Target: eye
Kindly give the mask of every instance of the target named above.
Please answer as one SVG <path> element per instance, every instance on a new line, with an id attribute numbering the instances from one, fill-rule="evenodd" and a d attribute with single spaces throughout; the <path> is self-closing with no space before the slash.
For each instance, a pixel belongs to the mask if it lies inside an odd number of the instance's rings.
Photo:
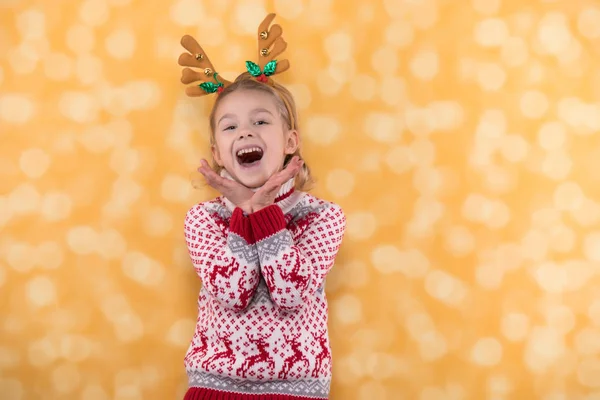
<path id="1" fill-rule="evenodd" d="M 231 126 L 227 126 L 222 130 L 226 131 L 228 130 L 232 130 L 236 128 L 234 125 L 229 125 Z"/>
<path id="2" fill-rule="evenodd" d="M 264 125 L 268 124 L 268 122 L 263 120 L 260 120 L 254 123 L 257 125 Z"/>

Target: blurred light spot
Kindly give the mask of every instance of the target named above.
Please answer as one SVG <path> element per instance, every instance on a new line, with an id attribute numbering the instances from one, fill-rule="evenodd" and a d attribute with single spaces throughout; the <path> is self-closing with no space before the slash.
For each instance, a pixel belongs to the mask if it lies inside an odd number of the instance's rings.
<path id="1" fill-rule="evenodd" d="M 388 400 L 388 393 L 385 385 L 379 382 L 373 381 L 367 381 L 362 383 L 358 389 L 358 395 L 357 400 Z"/>
<path id="2" fill-rule="evenodd" d="M 542 172 L 547 176 L 553 179 L 557 180 L 564 179 L 568 175 L 571 170 L 573 164 L 572 160 L 566 152 L 562 149 L 553 151 L 547 153 L 543 160 L 542 165 Z"/>
<path id="3" fill-rule="evenodd" d="M 90 52 L 92 52 L 95 45 L 95 41 L 94 30 L 92 27 L 80 24 L 76 24 L 68 28 L 66 35 L 66 39 L 67 47 L 75 54 L 84 54 Z"/>
<path id="4" fill-rule="evenodd" d="M 503 62 L 508 66 L 512 67 L 516 67 L 522 65 L 527 61 L 528 57 L 528 51 L 527 42 L 520 37 L 509 37 L 503 44 L 501 51 L 501 57 Z"/>
<path id="5" fill-rule="evenodd" d="M 345 286 L 352 288 L 356 288 L 363 287 L 368 281 L 370 276 L 368 266 L 363 262 L 358 260 L 354 260 L 344 264 L 341 268 L 345 277 L 344 282 Z"/>
<path id="6" fill-rule="evenodd" d="M 52 370 L 51 376 L 52 381 L 54 389 L 58 392 L 64 394 L 68 393 L 72 393 L 79 385 L 81 380 L 81 376 L 77 365 L 73 364 L 62 364 Z"/>
<path id="7" fill-rule="evenodd" d="M 160 283 L 163 279 L 165 274 L 164 267 L 157 261 L 152 259 L 143 253 L 133 251 L 128 253 L 123 257 L 122 266 L 123 270 L 126 276 L 139 283 L 145 285 L 154 286 Z"/>
<path id="8" fill-rule="evenodd" d="M 64 92 L 59 99 L 59 109 L 62 115 L 76 122 L 83 123 L 94 122 L 98 116 L 99 108 L 96 97 L 91 95 L 90 93 L 82 92 Z"/>
<path id="9" fill-rule="evenodd" d="M 566 139 L 566 131 L 564 127 L 561 123 L 557 122 L 547 122 L 542 125 L 538 132 L 538 142 L 543 149 L 548 150 L 555 150 L 559 149 L 565 145 Z"/>
<path id="10" fill-rule="evenodd" d="M 89 339 L 86 336 L 69 334 L 70 335 L 62 335 L 60 342 L 60 353 L 63 358 L 74 363 L 80 362 L 86 359 L 91 355 L 92 349 L 92 345 Z"/>
<path id="11" fill-rule="evenodd" d="M 440 191 L 442 187 L 443 183 L 443 177 L 440 171 L 431 167 L 426 166 L 417 169 L 413 176 L 413 185 L 418 192 L 422 195 L 434 195 Z"/>
<path id="12" fill-rule="evenodd" d="M 313 116 L 308 118 L 304 132 L 307 138 L 313 143 L 324 146 L 330 145 L 336 141 L 341 130 L 340 122 L 335 117 L 321 116 Z"/>
<path id="13" fill-rule="evenodd" d="M 28 357 L 30 364 L 36 367 L 47 367 L 59 357 L 59 343 L 53 336 L 46 336 L 46 337 L 30 343 L 28 347 Z"/>
<path id="14" fill-rule="evenodd" d="M 418 341 L 422 337 L 428 334 L 435 332 L 435 326 L 433 321 L 431 317 L 427 314 L 423 312 L 418 312 L 409 314 L 405 321 L 406 328 L 411 336 L 413 340 Z"/>
<path id="15" fill-rule="evenodd" d="M 440 270 L 433 270 L 427 273 L 425 280 L 425 290 L 429 295 L 438 300 L 449 305 L 456 306 L 460 304 L 465 298 L 467 293 L 467 289 L 463 282 L 444 271 Z"/>
<path id="16" fill-rule="evenodd" d="M 541 118 L 546 112 L 549 106 L 549 102 L 545 94 L 539 91 L 534 90 L 530 90 L 521 95 L 520 106 L 521 111 L 526 118 L 536 119 Z"/>
<path id="17" fill-rule="evenodd" d="M 535 327 L 532 331 L 529 337 L 526 345 L 524 358 L 526 367 L 533 373 L 538 374 L 542 372 L 550 366 L 555 364 L 564 354 L 566 350 L 564 338 L 559 332 L 552 328 L 548 327 Z"/>
<path id="18" fill-rule="evenodd" d="M 60 81 L 64 81 L 70 78 L 73 71 L 73 60 L 66 55 L 62 53 L 52 53 L 44 59 L 44 72 L 45 76 L 53 80 Z"/>
<path id="19" fill-rule="evenodd" d="M 501 66 L 495 63 L 484 62 L 480 64 L 477 70 L 477 82 L 481 88 L 487 91 L 496 91 L 502 88 L 506 81 L 506 73 Z"/>
<path id="20" fill-rule="evenodd" d="M 393 21 L 387 27 L 385 31 L 385 38 L 387 43 L 398 48 L 405 48 L 413 42 L 415 34 L 412 25 L 407 23 L 403 21 Z"/>
<path id="21" fill-rule="evenodd" d="M 428 105 L 430 118 L 434 119 L 434 125 L 436 130 L 445 130 L 450 131 L 458 128 L 462 125 L 464 118 L 464 108 L 460 103 L 453 101 L 434 101 Z"/>
<path id="22" fill-rule="evenodd" d="M 501 344 L 496 338 L 482 338 L 477 341 L 471 351 L 471 359 L 474 363 L 486 367 L 496 366 L 502 359 L 503 349 Z"/>
<path id="23" fill-rule="evenodd" d="M 20 362 L 21 363 L 19 351 L 15 349 L 13 349 L 6 347 L 0 347 L 0 367 L 4 370 L 9 370 L 19 366 Z"/>
<path id="24" fill-rule="evenodd" d="M 488 290 L 492 290 L 497 289 L 501 286 L 504 276 L 504 270 L 500 266 L 493 264 L 489 264 L 485 263 L 476 267 L 475 275 L 477 283 L 483 288 Z"/>
<path id="25" fill-rule="evenodd" d="M 170 11 L 170 17 L 175 23 L 181 26 L 191 26 L 200 25 L 204 16 L 208 15 L 207 14 L 202 2 L 198 2 L 193 0 L 180 0 L 171 6 Z"/>
<path id="26" fill-rule="evenodd" d="M 595 39 L 600 38 L 600 26 L 597 21 L 600 21 L 600 8 L 586 8 L 580 11 L 577 21 L 577 26 L 580 33 L 585 37 L 589 39 Z"/>
<path id="27" fill-rule="evenodd" d="M 72 201 L 68 194 L 59 192 L 48 192 L 42 197 L 41 202 L 40 213 L 44 220 L 51 222 L 62 220 L 67 218 L 70 216 L 72 208 Z"/>
<path id="28" fill-rule="evenodd" d="M 600 359 L 596 357 L 592 358 L 586 358 L 582 359 L 577 368 L 577 379 L 579 383 L 586 387 L 597 388 L 600 386 L 600 382 L 598 380 L 598 376 L 600 376 Z"/>
<path id="29" fill-rule="evenodd" d="M 111 155 L 109 164 L 111 169 L 118 174 L 122 175 L 134 172 L 139 167 L 140 161 L 140 155 L 138 150 L 134 149 L 116 149 Z"/>
<path id="30" fill-rule="evenodd" d="M 26 150 L 21 153 L 19 160 L 19 164 L 22 171 L 30 178 L 38 178 L 44 175 L 48 168 L 50 164 L 50 158 L 48 154 L 42 149 L 36 148 L 32 148 Z"/>
<path id="31" fill-rule="evenodd" d="M 396 247 L 392 245 L 379 245 L 372 251 L 371 256 L 371 261 L 374 267 L 380 272 L 386 274 L 399 271 L 400 267 L 399 261 L 401 256 L 400 250 Z"/>
<path id="32" fill-rule="evenodd" d="M 103 68 L 102 59 L 91 54 L 83 54 L 79 53 L 75 65 L 75 71 L 77 78 L 81 84 L 86 85 L 90 85 L 96 83 L 101 80 L 103 73 Z"/>
<path id="33" fill-rule="evenodd" d="M 304 9 L 303 0 L 275 0 L 274 5 L 276 13 L 284 18 L 289 19 L 294 19 L 299 17 L 302 13 Z"/>
<path id="34" fill-rule="evenodd" d="M 334 169 L 328 173 L 326 180 L 326 187 L 330 193 L 337 197 L 345 197 L 352 193 L 354 189 L 355 183 L 354 175 L 350 172 L 344 169 Z"/>
<path id="35" fill-rule="evenodd" d="M 571 211 L 571 215 L 578 224 L 583 227 L 588 227 L 596 225 L 600 222 L 600 205 L 592 200 L 585 197 L 580 207 L 576 209 Z"/>
<path id="36" fill-rule="evenodd" d="M 417 78 L 425 81 L 429 81 L 433 79 L 438 73 L 439 69 L 439 64 L 438 53 L 431 51 L 421 51 L 415 55 L 412 59 L 410 63 L 410 69 L 413 75 Z"/>
<path id="37" fill-rule="evenodd" d="M 472 5 L 474 10 L 478 13 L 484 15 L 491 15 L 497 13 L 500 8 L 501 4 L 501 0 L 471 0 Z"/>
<path id="38" fill-rule="evenodd" d="M 575 322 L 576 317 L 572 310 L 568 307 L 564 305 L 552 305 L 544 312 L 545 316 L 548 326 L 563 334 L 569 333 L 575 326 Z"/>
<path id="39" fill-rule="evenodd" d="M 351 58 L 352 54 L 353 42 L 352 37 L 346 33 L 342 32 L 338 32 L 328 35 L 324 40 L 324 47 L 326 55 L 332 60 L 339 61 L 347 61 Z"/>
<path id="40" fill-rule="evenodd" d="M 503 335 L 510 341 L 514 342 L 523 341 L 527 337 L 529 330 L 529 316 L 521 313 L 508 313 L 503 316 L 501 322 L 501 330 Z"/>
<path id="41" fill-rule="evenodd" d="M 375 217 L 372 213 L 364 212 L 356 212 L 348 215 L 347 220 L 347 231 L 348 235 L 351 239 L 359 241 L 367 239 L 371 237 L 374 233 L 377 227 L 377 222 Z"/>
<path id="42" fill-rule="evenodd" d="M 31 279 L 27 284 L 27 296 L 29 301 L 36 307 L 43 307 L 51 304 L 56 301 L 56 288 L 54 283 L 48 278 L 44 276 L 39 276 Z"/>
<path id="43" fill-rule="evenodd" d="M 552 12 L 545 15 L 541 20 L 538 27 L 537 36 L 545 51 L 556 55 L 566 50 L 573 40 L 567 24 L 568 22 L 566 17 L 564 14 L 556 12 Z"/>
<path id="44" fill-rule="evenodd" d="M 499 151 L 506 160 L 513 163 L 519 162 L 524 160 L 528 153 L 529 148 L 529 144 L 522 136 L 516 135 L 505 135 L 501 140 Z"/>
<path id="45" fill-rule="evenodd" d="M 581 188 L 578 183 L 574 182 L 563 182 L 555 189 L 553 198 L 555 207 L 560 210 L 574 210 L 582 206 L 585 197 Z"/>
<path id="46" fill-rule="evenodd" d="M 187 199 L 190 192 L 190 188 L 189 181 L 182 177 L 177 175 L 171 174 L 166 175 L 161 184 L 161 194 L 162 198 L 171 202 L 185 202 Z M 132 203 L 134 200 L 132 197 Z"/>
<path id="47" fill-rule="evenodd" d="M 469 254 L 474 250 L 475 244 L 475 238 L 469 229 L 464 226 L 457 225 L 450 228 L 445 235 L 445 248 L 453 255 L 459 257 L 465 256 Z"/>
<path id="48" fill-rule="evenodd" d="M 358 74 L 350 83 L 350 90 L 353 98 L 359 101 L 368 101 L 372 99 L 375 95 L 377 87 L 377 83 L 375 79 L 371 76 Z"/>
<path id="49" fill-rule="evenodd" d="M 494 395 L 506 395 L 510 393 L 513 389 L 513 385 L 507 376 L 501 375 L 496 374 L 489 377 L 487 381 L 487 388 L 490 393 Z"/>
<path id="50" fill-rule="evenodd" d="M 506 133 L 508 123 L 504 111 L 497 109 L 486 109 L 481 115 L 476 128 L 476 139 L 494 139 L 503 137 Z"/>
<path id="51" fill-rule="evenodd" d="M 109 16 L 109 9 L 106 0 L 85 0 L 81 5 L 79 11 L 79 15 L 83 22 L 93 27 L 99 26 L 103 24 L 108 20 Z"/>
<path id="52" fill-rule="evenodd" d="M 419 352 L 423 361 L 428 362 L 432 362 L 441 358 L 448 353 L 448 346 L 445 337 L 436 331 L 432 331 L 425 334 L 419 339 Z"/>
<path id="53" fill-rule="evenodd" d="M 97 245 L 96 252 L 102 257 L 108 260 L 118 259 L 122 257 L 126 250 L 127 244 L 125 239 L 118 230 L 109 229 L 101 232 L 97 238 Z"/>
<path id="54" fill-rule="evenodd" d="M 589 233 L 584 237 L 583 242 L 584 253 L 586 257 L 591 261 L 600 262 L 600 231 L 594 231 Z"/>
<path id="55" fill-rule="evenodd" d="M 535 268 L 533 272 L 535 278 L 539 286 L 544 290 L 550 293 L 561 293 L 564 291 L 567 280 L 567 271 L 558 264 L 551 262 L 545 262 Z"/>
<path id="56" fill-rule="evenodd" d="M 404 118 L 406 126 L 410 132 L 417 136 L 425 136 L 431 133 L 435 128 L 435 119 L 431 110 L 425 108 L 421 109 L 419 108 L 409 107 L 405 112 Z"/>
<path id="57" fill-rule="evenodd" d="M 159 207 L 153 207 L 147 212 L 146 217 L 142 222 L 143 226 L 144 232 L 150 236 L 159 237 L 167 235 L 172 229 L 173 225 L 171 214 L 164 209 Z"/>
<path id="58" fill-rule="evenodd" d="M 17 14 L 16 21 L 16 25 L 22 38 L 26 40 L 29 39 L 34 39 L 43 38 L 46 34 L 46 16 L 42 11 L 31 8 Z"/>
<path id="59" fill-rule="evenodd" d="M 363 131 L 370 137 L 376 141 L 383 143 L 395 143 L 401 136 L 401 130 L 395 117 L 393 114 L 389 114 L 377 112 L 371 112 L 366 115 L 363 125 Z"/>
<path id="60" fill-rule="evenodd" d="M 393 76 L 397 74 L 398 62 L 397 49 L 392 46 L 388 45 L 383 45 L 374 51 L 371 57 L 371 64 L 372 70 L 377 72 L 382 76 Z M 428 62 L 433 62 L 430 58 Z M 431 69 L 427 72 L 432 73 Z M 427 63 L 427 59 L 424 61 Z M 432 66 L 430 63 L 430 69 Z"/>
<path id="61" fill-rule="evenodd" d="M 310 88 L 306 84 L 299 83 L 295 84 L 291 84 L 287 85 L 288 90 L 291 92 L 295 100 L 298 109 L 301 110 L 307 109 L 310 105 L 312 101 L 312 98 Z"/>
<path id="62" fill-rule="evenodd" d="M 0 119 L 8 123 L 17 124 L 23 124 L 29 121 L 33 116 L 35 112 L 35 105 L 26 95 L 16 94 L 12 94 L 4 92 L 0 97 Z"/>
<path id="63" fill-rule="evenodd" d="M 402 104 L 407 98 L 407 89 L 405 81 L 403 79 L 396 77 L 386 77 L 385 79 L 384 77 L 380 86 L 381 93 L 380 94 L 381 99 L 387 104 L 392 106 Z"/>
<path id="64" fill-rule="evenodd" d="M 9 195 L 8 202 L 10 209 L 17 214 L 29 214 L 38 211 L 41 197 L 35 186 L 29 183 L 23 183 L 15 188 Z"/>
<path id="65" fill-rule="evenodd" d="M 6 261 L 10 267 L 14 270 L 18 272 L 27 272 L 32 269 L 35 264 L 35 260 L 31 256 L 32 248 L 29 244 L 23 243 L 11 243 L 8 247 L 6 251 L 5 257 Z"/>
<path id="66" fill-rule="evenodd" d="M 409 146 L 410 152 L 416 164 L 423 166 L 432 164 L 435 159 L 435 147 L 432 141 L 425 138 L 416 138 Z"/>
<path id="67" fill-rule="evenodd" d="M 496 18 L 489 18 L 481 21 L 476 25 L 474 34 L 476 42 L 482 46 L 487 47 L 492 47 L 501 46 L 507 39 L 509 35 L 509 31 L 507 25 L 502 19 Z"/>
<path id="68" fill-rule="evenodd" d="M 98 234 L 91 226 L 76 226 L 71 228 L 67 232 L 67 243 L 69 247 L 74 253 L 83 255 L 92 253 L 95 251 L 98 240 Z"/>
<path id="69" fill-rule="evenodd" d="M 436 387 L 426 387 L 421 390 L 418 400 L 440 400 L 448 398 L 446 392 L 440 388 Z"/>
<path id="70" fill-rule="evenodd" d="M 105 46 L 109 55 L 116 59 L 128 59 L 133 57 L 136 46 L 136 40 L 134 32 L 128 28 L 120 28 L 110 33 L 105 40 Z"/>
<path id="71" fill-rule="evenodd" d="M 248 34 L 256 34 L 256 24 L 264 18 L 267 13 L 264 6 L 261 2 L 257 2 L 249 0 L 245 1 L 240 1 L 232 12 L 235 21 L 232 25 L 232 27 L 236 27 L 240 29 L 241 33 Z M 198 23 L 201 23 L 201 18 Z"/>
<path id="72" fill-rule="evenodd" d="M 6 400 L 20 400 L 24 398 L 23 396 L 25 392 L 23 388 L 23 384 L 19 380 L 12 378 L 8 378 L 0 377 L 0 388 L 2 388 L 2 392 Z"/>
<path id="73" fill-rule="evenodd" d="M 101 385 L 97 384 L 88 384 L 82 391 L 82 395 L 81 400 L 111 400 L 107 392 Z"/>
<path id="74" fill-rule="evenodd" d="M 362 306 L 361 302 L 359 298 L 353 295 L 344 295 L 337 298 L 336 299 L 333 304 L 333 309 L 335 318 L 342 324 L 352 324 L 356 323 L 360 321 L 362 317 Z"/>

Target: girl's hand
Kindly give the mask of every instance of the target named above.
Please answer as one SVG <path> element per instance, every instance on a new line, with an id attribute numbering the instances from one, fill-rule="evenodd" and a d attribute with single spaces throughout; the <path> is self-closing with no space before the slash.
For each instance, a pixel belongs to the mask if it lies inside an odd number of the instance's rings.
<path id="1" fill-rule="evenodd" d="M 262 187 L 254 193 L 254 195 L 250 200 L 252 212 L 255 212 L 274 203 L 274 201 L 282 185 L 295 176 L 299 172 L 303 165 L 303 161 L 300 161 L 298 156 L 294 156 L 285 169 L 272 175 Z"/>
<path id="2" fill-rule="evenodd" d="M 250 201 L 255 193 L 251 190 L 234 180 L 231 180 L 220 176 L 208 165 L 207 161 L 203 159 L 198 170 L 204 177 L 207 183 L 234 204 L 248 214 L 252 213 L 251 203 Z"/>

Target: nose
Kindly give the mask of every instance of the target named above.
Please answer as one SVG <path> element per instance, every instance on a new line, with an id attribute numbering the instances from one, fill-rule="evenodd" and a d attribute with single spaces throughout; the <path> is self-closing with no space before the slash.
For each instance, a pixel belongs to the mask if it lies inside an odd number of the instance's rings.
<path id="1" fill-rule="evenodd" d="M 246 128 L 244 129 L 242 129 L 240 133 L 239 139 L 242 139 L 246 137 L 253 137 L 252 131 L 250 129 Z"/>

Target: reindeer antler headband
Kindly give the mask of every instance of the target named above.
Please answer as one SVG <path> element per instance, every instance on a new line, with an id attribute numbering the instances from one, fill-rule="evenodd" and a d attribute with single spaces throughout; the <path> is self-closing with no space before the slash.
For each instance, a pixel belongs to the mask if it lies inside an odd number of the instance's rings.
<path id="1" fill-rule="evenodd" d="M 200 82 L 202 83 L 186 88 L 186 95 L 196 97 L 212 93 L 219 93 L 232 82 L 221 77 L 198 42 L 191 35 L 184 35 L 181 40 L 181 44 L 189 53 L 181 54 L 178 61 L 179 65 L 186 67 L 182 71 L 181 82 L 187 84 Z M 246 61 L 246 69 L 256 80 L 273 86 L 272 76 L 283 72 L 289 69 L 289 61 L 275 59 L 286 49 L 287 44 L 282 37 L 282 27 L 276 24 L 268 28 L 276 15 L 270 12 L 258 27 L 258 63 Z M 292 129 L 295 127 L 294 117 L 290 107 L 284 96 L 280 96 L 287 108 Z M 202 71 L 196 71 L 187 67 L 197 68 Z"/>

